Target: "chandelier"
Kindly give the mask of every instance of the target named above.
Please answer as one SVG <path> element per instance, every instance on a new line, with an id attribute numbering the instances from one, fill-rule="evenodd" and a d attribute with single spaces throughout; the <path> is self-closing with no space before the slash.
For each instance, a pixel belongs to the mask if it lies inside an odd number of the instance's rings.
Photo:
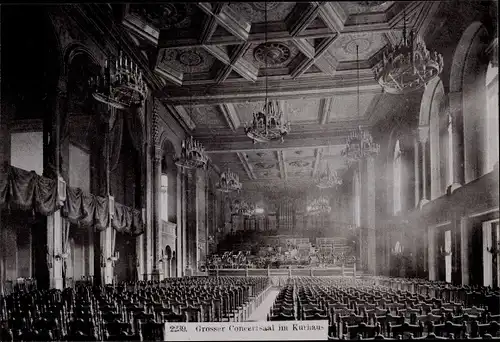
<path id="1" fill-rule="evenodd" d="M 259 142 L 267 142 L 279 140 L 282 142 L 284 141 L 284 136 L 287 135 L 290 130 L 290 122 L 285 122 L 283 113 L 279 107 L 277 101 L 267 101 L 266 97 L 266 103 L 263 108 L 263 110 L 253 114 L 253 120 L 249 123 L 244 123 L 244 127 L 245 133 L 254 143 Z"/>
<path id="2" fill-rule="evenodd" d="M 254 144 L 257 142 L 265 143 L 280 140 L 282 143 L 284 140 L 284 136 L 288 134 L 290 130 L 290 122 L 285 122 L 284 115 L 277 101 L 272 101 L 268 99 L 268 77 L 266 72 L 265 80 L 265 99 L 262 111 L 253 114 L 253 118 L 250 123 L 244 122 L 244 128 L 245 134 L 252 140 Z M 275 53 L 272 49 L 272 45 L 267 43 L 267 27 L 268 23 L 267 16 L 267 6 L 265 6 L 265 22 L 266 26 L 265 33 L 265 39 L 264 50 L 262 54 L 264 57 L 266 71 L 268 70 L 268 60 L 273 58 Z"/>
<path id="3" fill-rule="evenodd" d="M 242 188 L 242 184 L 239 180 L 239 176 L 228 168 L 228 169 L 221 174 L 218 182 L 216 186 L 217 190 L 223 192 L 228 193 L 234 191 L 240 191 Z"/>
<path id="4" fill-rule="evenodd" d="M 201 143 L 194 140 L 192 136 L 188 139 L 183 141 L 181 149 L 181 155 L 177 158 L 176 163 L 178 166 L 189 169 L 198 168 L 206 168 L 208 161 L 208 157 L 205 152 L 204 148 Z"/>
<path id="5" fill-rule="evenodd" d="M 133 61 L 123 56 L 121 51 L 119 58 L 113 61 L 109 60 L 105 60 L 105 65 L 102 77 L 98 76 L 90 79 L 89 82 L 92 92 L 93 97 L 98 101 L 106 104 L 117 109 L 127 109 L 135 105 L 141 105 L 146 97 L 147 87 L 142 76 L 142 72 L 138 70 L 138 66 Z"/>
<path id="6" fill-rule="evenodd" d="M 427 49 L 424 40 L 417 34 L 416 39 L 412 30 L 407 38 L 406 25 L 406 15 L 404 15 L 403 37 L 399 44 L 390 48 L 388 52 L 383 52 L 383 59 L 375 71 L 375 76 L 378 82 L 387 93 L 396 94 L 402 94 L 411 92 L 422 88 L 441 73 L 443 69 L 443 57 L 435 51 L 432 53 Z"/>
<path id="7" fill-rule="evenodd" d="M 247 216 L 251 216 L 255 214 L 255 206 L 250 204 L 243 200 L 241 200 L 235 199 L 231 207 L 231 210 L 233 214 Z"/>
<path id="8" fill-rule="evenodd" d="M 324 213 L 328 213 L 331 211 L 331 207 L 329 203 L 329 200 L 325 197 L 320 197 L 312 200 L 306 209 L 307 209 L 308 214 L 312 215 L 316 215 Z"/>
<path id="9" fill-rule="evenodd" d="M 351 132 L 347 139 L 346 146 L 341 152 L 342 156 L 347 158 L 347 162 L 354 162 L 371 156 L 375 156 L 379 153 L 380 149 L 380 145 L 373 142 L 373 138 L 369 132 L 365 131 L 359 126 L 358 129 Z"/>
<path id="10" fill-rule="evenodd" d="M 380 145 L 373 142 L 373 139 L 370 133 L 365 131 L 359 126 L 358 129 L 350 133 L 347 139 L 346 143 L 346 147 L 341 151 L 341 155 L 347 158 L 348 164 L 363 159 L 367 157 L 374 156 L 378 154 L 380 150 Z M 358 62 L 357 73 L 357 110 L 358 118 L 360 115 L 360 101 L 359 78 L 359 47 L 356 45 L 357 64 Z"/>
<path id="11" fill-rule="evenodd" d="M 325 170 L 319 175 L 316 186 L 322 189 L 335 187 L 337 185 L 341 185 L 342 183 L 342 179 L 338 176 L 336 171 L 332 171 L 328 163 L 327 166 Z"/>

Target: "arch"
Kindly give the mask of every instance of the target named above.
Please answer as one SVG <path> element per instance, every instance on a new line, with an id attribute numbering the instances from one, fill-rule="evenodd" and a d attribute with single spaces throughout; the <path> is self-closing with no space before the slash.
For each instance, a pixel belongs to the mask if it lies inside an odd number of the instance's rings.
<path id="1" fill-rule="evenodd" d="M 62 74 L 66 77 L 68 77 L 70 66 L 75 58 L 79 55 L 83 54 L 86 55 L 93 64 L 100 67 L 100 64 L 90 49 L 83 45 L 79 43 L 72 43 L 65 47 L 64 51 L 62 51 L 63 61 L 62 69 Z"/>
<path id="2" fill-rule="evenodd" d="M 176 155 L 180 155 L 181 153 L 181 148 L 180 144 L 176 144 L 172 142 L 169 138 L 168 133 L 164 130 L 162 128 L 162 131 L 160 135 L 159 142 L 160 145 L 164 151 L 168 151 L 173 153 Z"/>
<path id="3" fill-rule="evenodd" d="M 428 83 L 423 94 L 420 108 L 419 119 L 419 126 L 430 126 L 430 120 L 433 114 L 432 110 L 433 103 L 439 99 L 445 96 L 445 92 L 444 88 L 443 83 L 439 77 L 434 79 Z"/>
<path id="4" fill-rule="evenodd" d="M 478 21 L 469 25 L 462 35 L 453 56 L 453 63 L 450 75 L 450 91 L 459 95 L 456 102 L 453 106 L 457 112 L 452 114 L 457 114 L 463 123 L 463 127 L 457 127 L 463 131 L 463 158 L 465 181 L 467 183 L 483 175 L 488 172 L 487 154 L 488 142 L 488 135 L 486 76 L 488 64 L 486 51 L 490 42 L 490 36 L 484 24 Z"/>
<path id="5" fill-rule="evenodd" d="M 427 85 L 423 94 L 420 108 L 419 121 L 419 126 L 424 127 L 428 127 L 429 131 L 428 148 L 430 158 L 430 162 L 425 172 L 430 173 L 430 184 L 431 191 L 430 195 L 431 199 L 436 198 L 445 193 L 449 181 L 445 173 L 451 167 L 452 163 L 447 152 L 453 147 L 446 140 L 447 135 L 442 134 L 443 128 L 447 121 L 444 119 L 443 114 L 450 114 L 446 109 L 447 99 L 441 78 L 436 78 Z"/>
<path id="6" fill-rule="evenodd" d="M 476 21 L 469 25 L 462 35 L 453 56 L 453 60 L 450 75 L 450 92 L 459 92 L 463 91 L 464 77 L 467 71 L 467 61 L 471 56 L 477 52 L 473 43 L 479 39 L 488 39 L 488 32 L 481 22 Z"/>

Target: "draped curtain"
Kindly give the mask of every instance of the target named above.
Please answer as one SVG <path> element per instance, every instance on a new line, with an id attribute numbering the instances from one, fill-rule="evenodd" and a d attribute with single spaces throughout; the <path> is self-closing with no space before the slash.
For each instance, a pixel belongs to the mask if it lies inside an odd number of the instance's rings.
<path id="1" fill-rule="evenodd" d="M 7 207 L 11 209 L 32 210 L 46 216 L 50 215 L 61 208 L 58 200 L 57 187 L 57 181 L 40 176 L 32 171 L 27 171 L 7 165 L 0 174 L 0 208 Z M 62 215 L 68 219 L 71 223 L 88 226 L 92 226 L 99 231 L 106 229 L 110 222 L 109 207 L 109 202 L 107 198 L 86 193 L 78 188 L 66 187 L 66 199 L 62 207 Z M 138 210 L 116 203 L 114 217 L 111 223 L 113 228 L 118 232 L 127 233 L 131 235 L 140 235 L 143 231 L 142 213 Z"/>

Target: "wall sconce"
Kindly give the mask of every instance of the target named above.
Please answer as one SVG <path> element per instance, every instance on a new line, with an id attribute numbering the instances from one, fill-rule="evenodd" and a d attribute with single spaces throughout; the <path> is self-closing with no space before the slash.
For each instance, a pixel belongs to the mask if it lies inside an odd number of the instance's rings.
<path id="1" fill-rule="evenodd" d="M 114 265 L 114 263 L 119 260 L 119 252 L 115 252 L 114 254 L 107 258 L 108 261 L 113 263 L 113 267 Z"/>
<path id="2" fill-rule="evenodd" d="M 55 260 L 58 261 L 66 260 L 69 256 L 69 253 L 67 252 L 59 254 L 58 254 L 54 256 Z"/>
<path id="3" fill-rule="evenodd" d="M 496 246 L 488 247 L 486 249 L 488 252 L 495 256 L 498 256 L 500 253 L 500 241 L 498 241 Z"/>
<path id="4" fill-rule="evenodd" d="M 453 254 L 451 250 L 451 248 L 447 250 L 444 249 L 442 245 L 441 245 L 439 249 L 439 251 L 442 257 L 443 256 L 451 256 Z"/>

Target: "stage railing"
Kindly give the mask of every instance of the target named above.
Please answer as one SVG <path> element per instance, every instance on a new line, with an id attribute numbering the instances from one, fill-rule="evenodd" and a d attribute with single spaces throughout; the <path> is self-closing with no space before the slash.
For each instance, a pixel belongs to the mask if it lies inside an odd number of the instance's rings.
<path id="1" fill-rule="evenodd" d="M 306 268 L 295 268 L 291 267 L 287 268 L 274 268 L 260 269 L 252 268 L 240 269 L 222 268 L 208 269 L 208 276 L 228 276 L 255 277 L 259 276 L 278 277 L 284 277 L 311 276 L 315 277 L 328 276 L 351 277 L 357 277 L 356 266 L 355 264 L 351 266 L 344 266 L 324 268 L 316 268 L 312 267 Z"/>

